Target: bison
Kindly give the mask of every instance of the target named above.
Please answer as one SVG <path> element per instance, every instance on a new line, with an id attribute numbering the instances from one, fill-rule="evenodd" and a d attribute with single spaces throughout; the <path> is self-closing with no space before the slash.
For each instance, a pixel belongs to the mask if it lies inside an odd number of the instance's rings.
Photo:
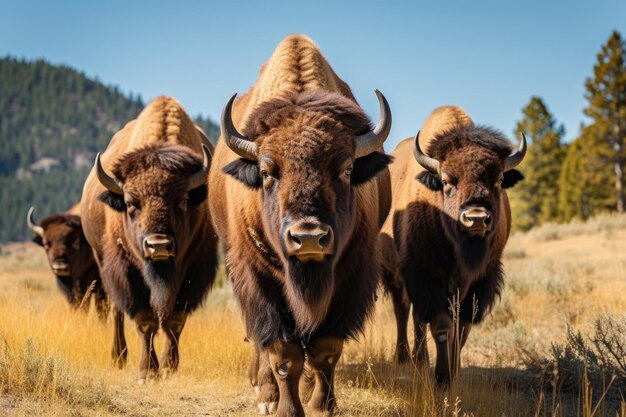
<path id="1" fill-rule="evenodd" d="M 34 206 L 29 209 L 27 217 L 27 224 L 30 230 L 35 234 L 33 241 L 44 248 L 50 267 L 56 278 L 57 286 L 65 296 L 72 307 L 76 309 L 80 308 L 89 309 L 89 298 L 93 296 L 98 317 L 105 322 L 108 312 L 108 304 L 99 273 L 91 248 L 86 239 L 81 224 L 80 213 L 80 204 L 77 204 L 65 213 L 61 213 L 45 217 L 39 225 L 33 220 Z"/>
<path id="2" fill-rule="evenodd" d="M 188 315 L 202 303 L 214 280 L 217 261 L 217 243 L 209 215 L 207 203 L 208 191 L 207 184 L 211 146 L 205 135 L 195 126 L 178 102 L 170 97 L 159 97 L 148 104 L 144 110 L 113 137 L 106 150 L 98 157 L 84 185 L 81 210 L 85 235 L 93 249 L 105 289 L 115 309 L 115 325 L 113 358 L 122 367 L 126 359 L 126 345 L 123 329 L 124 312 L 134 320 L 142 342 L 139 382 L 143 383 L 147 377 L 158 375 L 159 364 L 152 339 L 160 327 L 164 330 L 167 342 L 160 359 L 163 373 L 176 370 L 179 362 L 178 341 Z"/>
<path id="3" fill-rule="evenodd" d="M 211 191 L 221 197 L 209 201 L 211 215 L 224 248 L 227 271 L 243 313 L 248 339 L 253 342 L 255 351 L 249 373 L 250 380 L 256 391 L 259 411 L 263 414 L 276 410 L 278 416 L 303 416 L 303 409 L 297 387 L 306 361 L 315 383 L 309 404 L 315 415 L 334 412 L 333 374 L 345 341 L 361 332 L 365 320 L 372 311 L 380 275 L 379 231 L 390 204 L 388 166 L 391 158 L 380 151 L 391 127 L 390 108 L 383 95 L 376 91 L 382 113 L 374 129 L 348 87 L 334 72 L 312 40 L 303 35 L 293 35 L 283 40 L 261 70 L 257 83 L 235 103 L 235 95 L 226 103 L 221 120 L 221 141 L 217 144 L 209 181 Z"/>
<path id="4" fill-rule="evenodd" d="M 392 154 L 396 160 L 390 169 L 392 181 L 392 209 L 384 225 L 381 237 L 383 249 L 383 282 L 391 294 L 396 317 L 398 335 L 395 359 L 405 362 L 408 358 L 407 323 L 411 304 L 415 333 L 413 356 L 415 362 L 429 364 L 426 342 L 426 324 L 430 324 L 437 351 L 435 374 L 438 384 L 445 386 L 456 376 L 460 367 L 460 352 L 468 337 L 472 324 L 479 324 L 499 296 L 504 283 L 501 256 L 510 232 L 511 214 L 506 190 L 522 179 L 522 174 L 514 168 L 523 160 L 527 144 L 523 135 L 519 148 L 515 150 L 502 134 L 488 127 L 476 126 L 465 112 L 458 107 L 448 106 L 435 110 L 415 138 L 402 141 Z"/>

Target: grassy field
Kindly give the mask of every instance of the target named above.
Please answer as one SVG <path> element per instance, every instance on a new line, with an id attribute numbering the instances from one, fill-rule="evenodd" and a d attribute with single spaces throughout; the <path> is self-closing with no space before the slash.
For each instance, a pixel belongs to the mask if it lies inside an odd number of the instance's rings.
<path id="1" fill-rule="evenodd" d="M 625 322 L 626 302 L 626 216 L 603 216 L 584 224 L 550 225 L 511 238 L 505 255 L 506 287 L 501 302 L 484 324 L 472 331 L 464 353 L 461 377 L 448 392 L 434 389 L 429 371 L 415 371 L 412 366 L 395 366 L 391 360 L 395 338 L 391 302 L 381 296 L 375 316 L 358 342 L 349 342 L 336 371 L 339 416 L 612 416 L 626 417 L 626 406 L 615 381 L 606 378 L 601 386 L 592 383 L 597 370 L 589 363 L 589 373 L 572 367 L 574 383 L 565 381 L 567 360 L 555 361 L 553 343 L 567 344 L 568 325 L 582 334 L 585 341 L 594 333 L 596 317 Z M 227 285 L 212 292 L 203 309 L 190 318 L 181 338 L 181 366 L 176 376 L 137 386 L 138 338 L 132 324 L 127 320 L 126 332 L 130 350 L 128 366 L 123 370 L 112 369 L 109 357 L 113 325 L 99 323 L 93 311 L 86 314 L 71 311 L 55 285 L 41 249 L 30 243 L 0 247 L 0 416 L 85 416 L 108 415 L 139 416 L 255 416 L 254 394 L 245 377 L 250 347 L 246 342 L 237 306 Z"/>

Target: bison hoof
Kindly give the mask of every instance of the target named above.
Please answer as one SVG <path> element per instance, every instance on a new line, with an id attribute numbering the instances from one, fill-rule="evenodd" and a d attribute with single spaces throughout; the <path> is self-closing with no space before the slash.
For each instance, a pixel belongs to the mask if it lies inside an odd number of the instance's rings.
<path id="1" fill-rule="evenodd" d="M 268 415 L 272 414 L 276 411 L 277 407 L 277 402 L 262 402 L 257 404 L 258 408 L 259 414 L 264 415 Z"/>
<path id="2" fill-rule="evenodd" d="M 394 357 L 396 363 L 405 363 L 409 361 L 409 353 L 408 348 L 405 347 L 401 348 L 397 348 Z"/>

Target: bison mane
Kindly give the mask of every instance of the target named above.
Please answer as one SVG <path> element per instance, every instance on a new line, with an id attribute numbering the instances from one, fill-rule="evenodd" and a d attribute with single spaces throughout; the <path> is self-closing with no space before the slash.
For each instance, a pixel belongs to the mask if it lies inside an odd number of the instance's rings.
<path id="1" fill-rule="evenodd" d="M 178 175 L 189 176 L 202 168 L 202 159 L 187 147 L 185 146 L 166 143 L 157 143 L 148 145 L 125 155 L 115 164 L 112 170 L 115 177 L 123 181 L 135 172 L 142 172 L 156 166 Z"/>
<path id="2" fill-rule="evenodd" d="M 452 151 L 458 150 L 464 147 L 474 144 L 495 152 L 500 158 L 504 158 L 512 152 L 513 146 L 500 131 L 486 126 L 470 126 L 460 125 L 444 131 L 436 135 L 432 141 L 427 152 L 432 157 L 439 160 L 444 160 L 447 154 Z"/>
<path id="3" fill-rule="evenodd" d="M 286 120 L 294 118 L 300 111 L 312 112 L 332 116 L 320 119 L 319 127 L 329 131 L 335 130 L 339 124 L 358 135 L 368 132 L 371 128 L 370 120 L 357 103 L 341 94 L 319 90 L 313 90 L 300 93 L 291 93 L 279 98 L 272 99 L 263 103 L 252 113 L 248 122 L 242 133 L 253 140 L 258 137 L 267 133 L 273 128 L 281 124 Z"/>

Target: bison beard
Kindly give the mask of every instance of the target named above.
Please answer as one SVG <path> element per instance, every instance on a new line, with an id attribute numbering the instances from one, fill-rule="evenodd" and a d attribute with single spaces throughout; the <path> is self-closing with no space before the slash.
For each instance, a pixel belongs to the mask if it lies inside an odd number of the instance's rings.
<path id="1" fill-rule="evenodd" d="M 312 261 L 304 262 L 299 261 L 296 256 L 291 256 L 288 261 L 287 281 L 285 287 L 287 296 L 298 330 L 303 334 L 310 333 L 317 329 L 325 317 L 329 307 L 334 291 L 334 279 L 332 263 L 330 259 L 325 259 L 321 262 Z"/>
<path id="2" fill-rule="evenodd" d="M 475 270 L 482 266 L 484 262 L 488 257 L 488 248 L 489 250 L 488 238 L 484 238 L 472 236 L 465 232 L 461 232 L 460 253 L 463 263 L 468 269 Z"/>
<path id="3" fill-rule="evenodd" d="M 174 259 L 171 258 L 166 261 L 155 262 L 148 260 L 144 261 L 143 272 L 144 282 L 150 291 L 150 304 L 155 311 L 160 319 L 166 318 L 173 310 L 178 292 L 178 288 L 171 288 L 178 285 L 175 279 L 176 275 Z"/>

